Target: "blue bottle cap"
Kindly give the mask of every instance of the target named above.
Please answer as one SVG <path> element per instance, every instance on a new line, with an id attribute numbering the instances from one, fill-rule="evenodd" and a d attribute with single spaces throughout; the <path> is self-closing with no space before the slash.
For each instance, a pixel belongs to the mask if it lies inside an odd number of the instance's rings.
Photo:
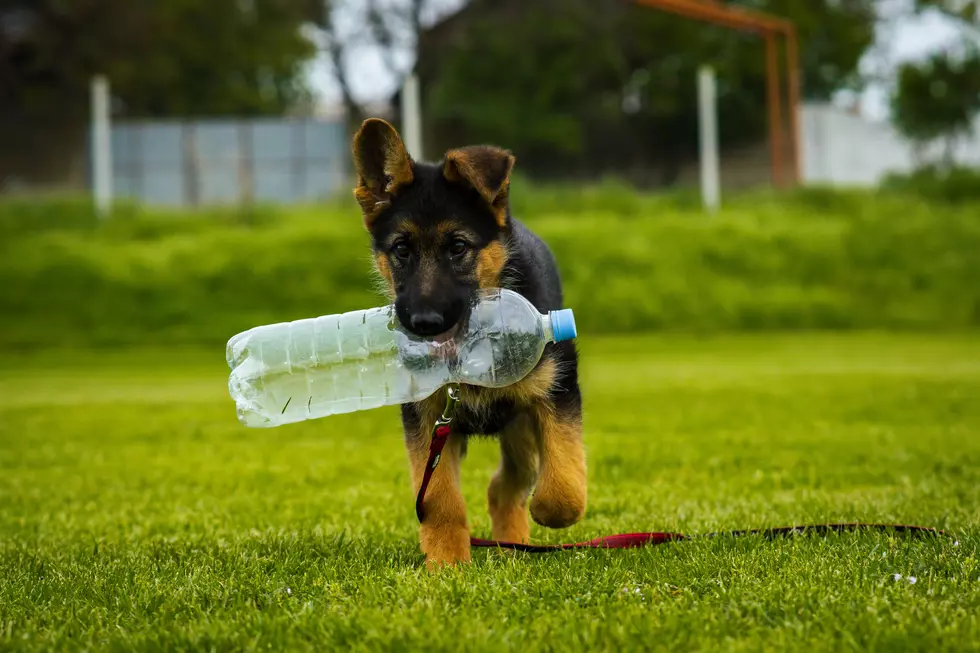
<path id="1" fill-rule="evenodd" d="M 572 339 L 577 336 L 577 332 L 573 313 L 572 309 L 560 309 L 562 310 L 550 311 L 550 315 L 554 340 L 556 342 L 560 342 Z"/>

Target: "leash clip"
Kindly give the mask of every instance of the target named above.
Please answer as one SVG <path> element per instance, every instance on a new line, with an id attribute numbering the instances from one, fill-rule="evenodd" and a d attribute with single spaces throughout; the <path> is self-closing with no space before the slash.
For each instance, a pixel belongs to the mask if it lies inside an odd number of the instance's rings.
<path id="1" fill-rule="evenodd" d="M 433 431 L 433 436 L 439 435 L 436 432 L 443 426 L 448 426 L 453 421 L 459 401 L 459 397 L 460 389 L 458 384 L 451 384 L 446 386 L 446 404 L 440 417 L 436 420 Z M 445 431 L 448 436 L 448 427 Z"/>

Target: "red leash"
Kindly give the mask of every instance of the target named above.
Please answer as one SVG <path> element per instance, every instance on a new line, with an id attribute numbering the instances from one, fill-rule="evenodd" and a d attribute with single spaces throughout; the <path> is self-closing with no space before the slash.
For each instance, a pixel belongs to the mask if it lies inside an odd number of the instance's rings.
<path id="1" fill-rule="evenodd" d="M 661 544 L 673 541 L 708 538 L 722 536 L 762 535 L 769 538 L 779 536 L 807 533 L 827 534 L 861 530 L 886 530 L 943 536 L 949 536 L 945 531 L 929 527 L 900 524 L 874 523 L 827 523 L 784 527 L 717 532 L 690 536 L 678 533 L 664 532 L 641 532 L 605 536 L 582 542 L 558 544 L 527 544 L 470 537 L 471 547 L 510 549 L 530 553 L 541 553 L 561 550 L 584 549 L 628 549 Z M 428 458 L 416 500 L 416 517 L 421 524 L 424 520 L 424 498 L 433 473 L 440 462 L 442 452 L 451 434 L 451 426 L 459 400 L 459 387 L 451 384 L 447 389 L 447 404 L 442 414 L 436 421 L 432 431 Z"/>

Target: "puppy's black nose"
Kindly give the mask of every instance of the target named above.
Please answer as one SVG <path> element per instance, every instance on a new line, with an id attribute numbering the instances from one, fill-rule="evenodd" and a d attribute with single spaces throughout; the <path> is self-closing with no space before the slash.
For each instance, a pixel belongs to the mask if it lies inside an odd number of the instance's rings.
<path id="1" fill-rule="evenodd" d="M 446 331 L 446 324 L 444 318 L 439 312 L 433 311 L 424 311 L 412 315 L 410 319 L 411 330 L 418 335 L 427 336 L 431 336 L 440 334 Z"/>

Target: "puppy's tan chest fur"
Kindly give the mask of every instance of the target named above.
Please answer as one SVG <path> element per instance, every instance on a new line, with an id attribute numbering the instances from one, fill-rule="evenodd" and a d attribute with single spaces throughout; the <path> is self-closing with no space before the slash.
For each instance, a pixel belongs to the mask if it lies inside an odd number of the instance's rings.
<path id="1" fill-rule="evenodd" d="M 470 386 L 461 386 L 461 400 L 463 404 L 475 412 L 482 412 L 488 409 L 492 405 L 501 401 L 511 401 L 518 406 L 525 406 L 547 400 L 556 376 L 556 363 L 550 359 L 545 359 L 523 379 L 515 384 L 501 388 L 489 388 Z"/>
<path id="2" fill-rule="evenodd" d="M 464 385 L 460 387 L 460 404 L 470 413 L 478 416 L 488 413 L 496 405 L 502 402 L 512 402 L 515 406 L 523 408 L 533 405 L 544 405 L 548 402 L 550 393 L 557 374 L 557 365 L 551 358 L 545 358 L 523 379 L 517 383 L 501 388 L 492 388 Z M 420 407 L 425 425 L 434 423 L 445 407 L 445 394 L 440 391 L 422 402 Z"/>

